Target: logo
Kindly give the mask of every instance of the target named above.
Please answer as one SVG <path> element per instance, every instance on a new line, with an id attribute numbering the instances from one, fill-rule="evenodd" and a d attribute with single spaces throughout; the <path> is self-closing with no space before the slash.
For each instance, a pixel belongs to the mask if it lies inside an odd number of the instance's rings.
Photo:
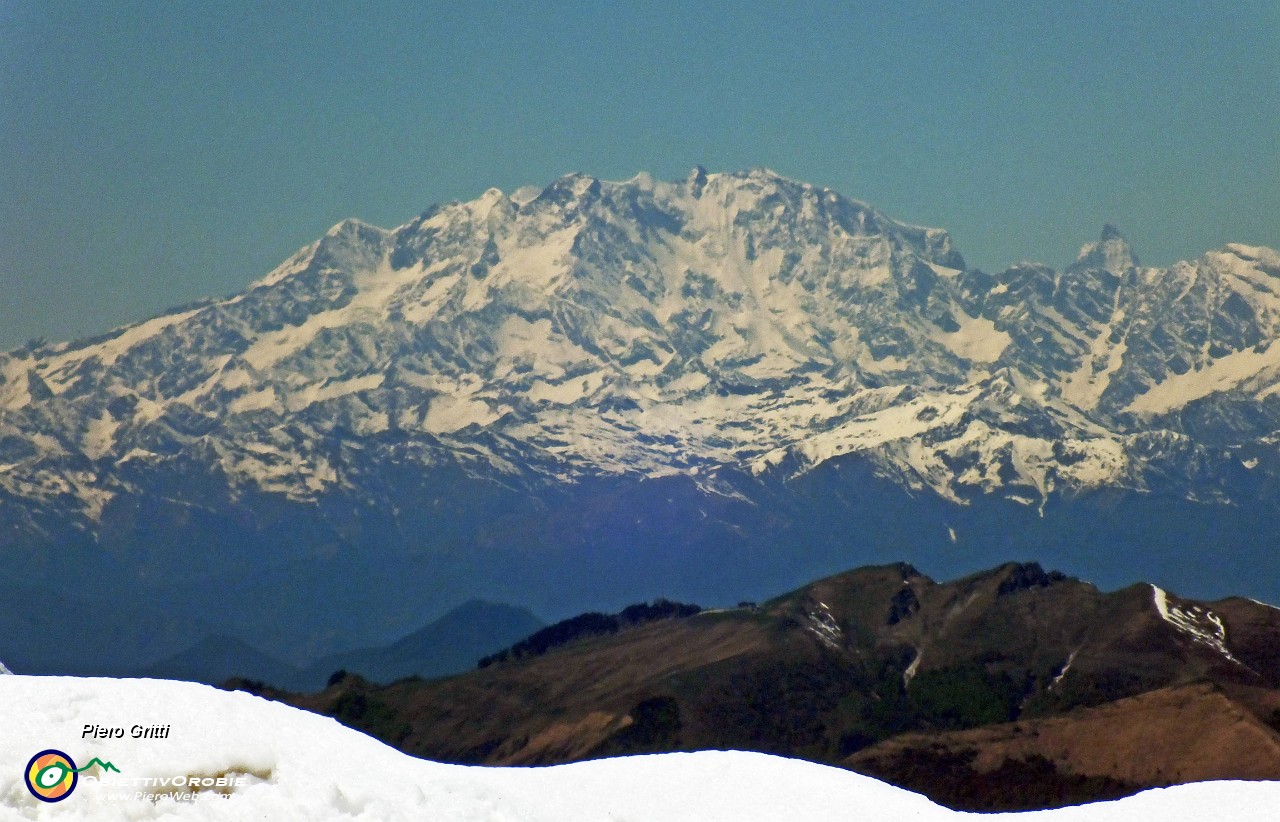
<path id="1" fill-rule="evenodd" d="M 66 753 L 51 749 L 36 753 L 29 762 L 25 774 L 26 787 L 37 799 L 47 802 L 57 802 L 67 798 L 74 790 L 78 782 L 78 773 L 74 763 Z"/>
<path id="2" fill-rule="evenodd" d="M 74 761 L 65 753 L 52 748 L 35 754 L 28 763 L 24 776 L 25 785 L 34 797 L 45 802 L 57 802 L 67 798 L 75 789 L 78 783 L 80 773 L 98 765 L 106 771 L 120 771 L 111 763 L 102 761 L 96 758 L 83 768 L 76 768 Z"/>

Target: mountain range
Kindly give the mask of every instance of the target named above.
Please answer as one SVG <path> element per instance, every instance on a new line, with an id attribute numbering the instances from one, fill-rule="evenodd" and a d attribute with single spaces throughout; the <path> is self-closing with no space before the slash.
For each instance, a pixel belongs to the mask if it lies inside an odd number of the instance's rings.
<path id="1" fill-rule="evenodd" d="M 951 582 L 938 583 L 905 563 L 848 570 L 763 603 L 707 611 L 666 605 L 634 607 L 620 625 L 589 613 L 543 630 L 469 674 L 431 681 L 411 679 L 377 687 L 354 675 L 335 680 L 321 693 L 300 696 L 256 687 L 257 692 L 334 717 L 417 756 L 438 761 L 496 765 L 547 765 L 616 755 L 719 749 L 758 751 L 850 768 L 921 793 L 951 807 L 982 811 L 1035 809 L 1119 797 L 1152 787 L 1207 780 L 1280 778 L 1280 609 L 1238 597 L 1209 602 L 1186 599 L 1144 582 L 1111 593 L 1032 563 L 1010 563 Z"/>
<path id="2" fill-rule="evenodd" d="M 181 680 L 217 685 L 232 677 L 249 678 L 299 690 L 319 690 L 331 677 L 354 673 L 374 682 L 389 682 L 408 677 L 439 677 L 472 670 L 479 660 L 543 628 L 545 624 L 526 609 L 471 599 L 421 628 L 385 646 L 355 649 L 319 658 L 302 668 L 272 658 L 236 638 L 213 634 L 170 657 L 126 673 L 135 676 Z"/>
<path id="3" fill-rule="evenodd" d="M 545 186 L 434 207 L 394 230 L 346 220 L 237 295 L 191 304 L 94 338 L 66 343 L 33 342 L 0 356 L 0 545 L 11 569 L 0 588 L 42 593 L 82 614 L 150 608 L 185 636 L 228 635 L 298 667 L 345 650 L 386 644 L 474 596 L 514 603 L 554 617 L 662 595 L 717 604 L 760 595 L 856 564 L 908 556 L 942 576 L 974 570 L 1009 556 L 1030 556 L 1108 585 L 1124 585 L 1154 567 L 1160 584 L 1209 596 L 1233 590 L 1280 600 L 1271 538 L 1280 533 L 1276 483 L 1280 475 L 1280 253 L 1237 243 L 1167 268 L 1144 267 L 1111 225 L 1062 270 L 1024 262 L 995 275 L 968 267 L 944 230 L 908 225 L 836 192 L 760 170 L 712 174 L 698 167 L 685 180 L 608 182 L 574 173 Z M 88 651 L 75 626 L 58 623 L 46 647 L 70 655 Z M 180 650 L 167 644 L 165 654 L 123 649 L 114 661 L 139 666 Z"/>

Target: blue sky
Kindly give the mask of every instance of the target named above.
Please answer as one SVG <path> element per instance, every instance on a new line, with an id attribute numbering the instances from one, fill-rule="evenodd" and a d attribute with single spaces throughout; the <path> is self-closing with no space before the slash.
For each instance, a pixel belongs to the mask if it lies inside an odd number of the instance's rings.
<path id="1" fill-rule="evenodd" d="M 947 228 L 970 264 L 993 270 L 1025 258 L 1062 266 L 1109 221 L 1120 225 L 1145 263 L 1166 264 L 1233 241 L 1280 247 L 1280 5 L 1272 0 L 1223 3 L 1161 2 L 681 3 L 270 3 L 0 2 L 0 349 L 40 336 L 54 340 L 89 335 L 199 297 L 234 293 L 346 216 L 394 227 L 436 202 L 473 198 L 492 185 L 508 191 L 574 171 L 623 180 L 644 169 L 661 178 L 680 178 L 696 163 L 715 171 L 761 166 L 871 202 L 898 219 Z"/>

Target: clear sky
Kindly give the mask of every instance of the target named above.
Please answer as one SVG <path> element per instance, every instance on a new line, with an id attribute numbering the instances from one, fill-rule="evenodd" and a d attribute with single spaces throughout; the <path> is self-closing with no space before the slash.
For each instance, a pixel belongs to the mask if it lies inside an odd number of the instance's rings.
<path id="1" fill-rule="evenodd" d="M 37 337 L 67 339 L 99 332 L 190 300 L 238 291 L 340 219 L 353 216 L 390 228 L 436 203 L 547 182 L 570 170 L 623 180 L 642 170 L 674 180 L 698 163 L 715 172 L 762 166 L 873 203 L 897 219 L 948 228 L 969 263 L 993 271 L 1025 258 L 1062 266 L 1109 221 L 1121 226 L 1145 264 L 1167 264 L 1233 241 L 1280 247 L 1280 3 L 1270 0 L 1128 2 L 1119 0 L 785 3 L 646 3 L 321 2 L 209 3 L 0 1 L 0 349 Z"/>

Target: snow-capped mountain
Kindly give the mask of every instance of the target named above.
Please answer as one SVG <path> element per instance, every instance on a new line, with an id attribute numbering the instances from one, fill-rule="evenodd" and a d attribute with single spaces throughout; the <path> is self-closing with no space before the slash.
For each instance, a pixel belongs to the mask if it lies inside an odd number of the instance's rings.
<path id="1" fill-rule="evenodd" d="M 684 180 L 607 182 L 573 173 L 539 191 L 486 192 L 475 201 L 438 206 L 395 230 L 344 221 L 239 295 L 187 306 L 141 323 L 75 343 L 34 343 L 0 357 L 0 538 L 23 549 L 34 568 L 46 566 L 48 545 L 68 542 L 97 563 L 104 548 L 118 579 L 220 573 L 231 563 L 305 562 L 370 545 L 474 544 L 512 493 L 539 511 L 574 488 L 687 477 L 693 506 L 757 500 L 756 485 L 793 483 L 823 466 L 854 458 L 874 480 L 947 505 L 1006 499 L 1040 513 L 1052 502 L 1104 489 L 1237 505 L 1274 497 L 1280 472 L 1280 253 L 1236 244 L 1168 269 L 1145 268 L 1110 225 L 1064 271 L 1023 263 L 995 275 L 968 268 L 943 230 L 906 225 L 835 192 L 763 171 L 711 175 L 698 168 Z M 269 546 L 294 541 L 295 553 Z"/>
<path id="2" fill-rule="evenodd" d="M 792 455 L 809 465 L 849 451 L 865 452 L 947 496 L 969 488 L 1042 497 L 1058 486 L 1143 485 L 1147 441 L 1181 434 L 1232 450 L 1274 431 L 1280 378 L 1280 254 L 1235 245 L 1169 269 L 1144 269 L 1112 226 L 1062 273 L 1024 263 L 995 277 L 967 269 L 944 231 L 904 225 L 836 193 L 762 172 L 709 175 L 698 169 L 685 181 L 608 183 L 576 174 L 560 179 L 536 196 L 488 191 L 476 201 L 440 207 L 391 232 L 348 220 L 238 296 L 185 308 L 90 341 L 27 347 L 1 359 L 6 490 L 28 500 L 72 493 L 89 520 L 129 484 L 115 469 L 168 461 L 198 444 L 231 482 L 306 500 L 335 485 L 352 484 L 322 444 L 329 435 L 355 441 L 391 434 L 421 440 L 423 464 L 446 458 L 480 462 L 502 473 L 536 472 L 562 480 L 583 473 L 696 473 L 730 463 L 762 471 Z M 1225 430 L 1213 409 L 1240 406 Z"/>

